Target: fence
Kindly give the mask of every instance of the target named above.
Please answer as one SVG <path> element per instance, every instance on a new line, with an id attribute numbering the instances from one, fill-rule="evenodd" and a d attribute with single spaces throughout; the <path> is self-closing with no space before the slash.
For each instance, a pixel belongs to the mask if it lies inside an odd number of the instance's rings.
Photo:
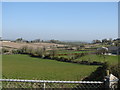
<path id="1" fill-rule="evenodd" d="M 52 89 L 56 90 L 54 89 L 60 89 L 64 90 L 62 89 L 78 90 L 90 90 L 88 89 L 101 90 L 106 89 L 106 90 L 110 89 L 111 90 L 115 90 L 117 89 L 117 85 L 118 79 L 111 74 L 112 75 L 107 76 L 105 79 L 105 81 L 101 82 L 103 81 L 58 81 L 42 80 L 28 80 L 12 79 L 0 79 L 0 80 L 2 83 L 2 87 L 3 89 L 8 88 L 36 88 L 44 90 Z"/>
<path id="2" fill-rule="evenodd" d="M 2 87 L 5 88 L 40 88 L 46 90 L 44 89 L 53 88 L 69 88 L 73 89 L 88 88 L 103 88 L 103 82 L 97 81 L 56 81 L 42 80 L 25 80 L 11 79 L 0 79 L 1 82 L 2 80 Z"/>

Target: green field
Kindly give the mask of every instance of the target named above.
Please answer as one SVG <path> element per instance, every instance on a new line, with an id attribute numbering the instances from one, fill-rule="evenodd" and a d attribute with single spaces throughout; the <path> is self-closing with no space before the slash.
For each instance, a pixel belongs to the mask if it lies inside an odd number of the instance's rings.
<path id="1" fill-rule="evenodd" d="M 75 53 L 79 54 L 80 53 L 86 53 L 95 52 L 93 51 L 80 51 L 68 50 L 60 50 L 56 52 L 58 53 L 56 54 L 68 54 L 66 55 L 56 55 L 56 57 L 60 57 L 69 58 L 73 56 L 74 56 L 76 55 L 72 55 L 70 54 L 75 54 Z"/>
<path id="2" fill-rule="evenodd" d="M 98 66 L 93 66 L 85 65 L 75 64 L 63 62 L 53 60 L 43 59 L 31 57 L 27 55 L 3 55 L 2 60 L 3 66 L 2 70 L 3 68 L 3 78 L 8 78 L 25 79 L 40 79 L 44 80 L 42 79 L 49 80 L 80 80 L 89 75 L 96 70 Z"/>
<path id="3" fill-rule="evenodd" d="M 115 56 L 105 55 L 105 59 L 103 56 L 93 55 L 86 55 L 82 57 L 81 57 L 75 60 L 78 61 L 87 61 L 87 60 L 92 62 L 92 61 L 105 62 L 105 61 L 108 62 L 108 63 L 114 65 L 112 64 L 117 64 L 118 62 L 118 56 Z"/>
<path id="4" fill-rule="evenodd" d="M 80 53 L 85 53 L 94 52 L 92 51 L 80 51 L 68 50 L 60 50 L 56 52 L 59 54 L 67 54 Z"/>

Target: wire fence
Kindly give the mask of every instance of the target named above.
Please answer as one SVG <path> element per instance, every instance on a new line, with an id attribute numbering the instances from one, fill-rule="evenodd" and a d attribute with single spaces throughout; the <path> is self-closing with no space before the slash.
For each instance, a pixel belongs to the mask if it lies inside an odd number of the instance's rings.
<path id="1" fill-rule="evenodd" d="M 112 74 L 109 75 L 104 78 L 104 81 L 58 81 L 42 80 L 28 80 L 12 79 L 0 79 L 0 82 L 2 82 L 2 88 L 3 90 L 7 88 L 14 88 L 12 89 L 18 88 L 16 89 L 21 88 L 19 89 L 23 88 L 21 89 L 26 88 L 33 89 L 33 88 L 37 89 L 37 88 L 39 89 L 46 90 L 50 89 L 49 90 L 53 89 L 52 90 L 60 89 L 65 90 L 63 89 L 67 90 L 65 89 L 76 90 L 119 90 L 118 87 L 118 83 L 119 79 Z"/>
<path id="2" fill-rule="evenodd" d="M 37 88 L 41 89 L 40 88 L 44 90 L 47 89 L 62 89 L 60 88 L 65 89 L 78 89 L 76 90 L 83 89 L 91 89 L 89 88 L 93 89 L 93 88 L 98 90 L 99 89 L 105 88 L 104 87 L 104 83 L 100 81 L 56 81 L 42 80 L 25 80 L 11 79 L 0 79 L 1 82 L 2 80 L 2 88 Z"/>

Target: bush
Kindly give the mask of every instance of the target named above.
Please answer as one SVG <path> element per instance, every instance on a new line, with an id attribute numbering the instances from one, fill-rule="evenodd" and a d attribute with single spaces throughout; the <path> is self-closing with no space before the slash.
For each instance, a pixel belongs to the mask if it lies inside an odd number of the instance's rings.
<path id="1" fill-rule="evenodd" d="M 20 48 L 16 51 L 20 54 L 27 54 L 27 51 L 28 47 L 26 46 L 24 46 Z"/>
<path id="2" fill-rule="evenodd" d="M 12 53 L 13 54 L 19 54 L 18 51 L 19 50 L 14 50 L 13 48 Z"/>
<path id="3" fill-rule="evenodd" d="M 9 50 L 4 48 L 2 48 L 2 53 L 6 53 L 10 51 Z"/>
<path id="4" fill-rule="evenodd" d="M 106 61 L 103 65 L 102 63 L 102 66 L 98 67 L 95 71 L 91 73 L 88 77 L 84 78 L 84 80 L 89 81 L 89 80 L 92 81 L 90 80 L 95 81 L 99 81 L 104 80 L 104 78 L 106 75 L 106 71 L 108 68 L 108 63 Z"/>
<path id="5" fill-rule="evenodd" d="M 39 57 L 43 57 L 43 52 L 41 48 L 38 48 L 36 49 L 34 54 Z"/>

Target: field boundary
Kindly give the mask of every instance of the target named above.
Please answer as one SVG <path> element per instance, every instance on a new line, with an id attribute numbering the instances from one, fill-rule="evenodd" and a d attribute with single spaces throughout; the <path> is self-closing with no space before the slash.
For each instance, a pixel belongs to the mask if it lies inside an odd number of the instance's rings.
<path id="1" fill-rule="evenodd" d="M 71 89 L 77 88 L 75 89 L 88 88 L 99 88 L 97 87 L 102 88 L 104 87 L 104 82 L 98 81 L 58 81 L 44 80 L 27 80 L 13 79 L 0 79 L 0 80 L 2 83 L 3 89 L 6 88 L 36 88 L 40 89 L 40 88 L 44 90 L 47 89 L 53 88 L 57 89 L 61 88 L 60 89 L 62 88 L 63 89 L 73 88 Z"/>
<path id="2" fill-rule="evenodd" d="M 41 83 L 104 83 L 100 81 L 58 81 L 54 80 L 56 81 L 52 80 L 54 81 L 50 80 L 29 80 L 15 79 L 0 79 L 0 81 L 4 81 L 13 82 L 28 82 Z"/>
<path id="3" fill-rule="evenodd" d="M 90 88 L 94 89 L 92 88 L 99 89 L 97 88 L 102 89 L 104 89 L 102 88 L 113 90 L 118 88 L 118 81 L 119 79 L 113 75 L 111 74 L 107 76 L 106 76 L 104 80 L 105 81 L 58 81 L 54 80 L 56 81 L 52 80 L 54 81 L 50 80 L 30 80 L 14 79 L 0 79 L 0 80 L 2 83 L 2 88 L 43 88 L 44 90 L 50 88 L 77 88 L 81 89 L 85 88 L 83 89 L 88 88 L 86 89 Z M 110 79 L 113 78 L 115 79 Z"/>

